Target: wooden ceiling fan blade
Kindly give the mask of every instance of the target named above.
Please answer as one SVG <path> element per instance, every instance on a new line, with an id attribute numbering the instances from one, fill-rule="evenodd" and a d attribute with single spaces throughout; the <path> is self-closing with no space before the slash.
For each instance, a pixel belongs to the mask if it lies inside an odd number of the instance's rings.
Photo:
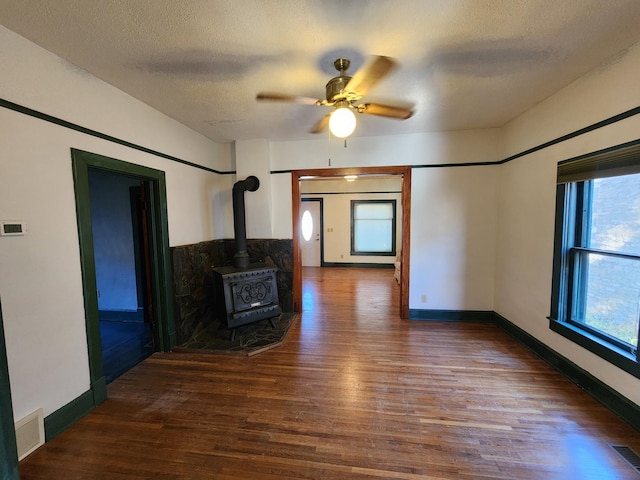
<path id="1" fill-rule="evenodd" d="M 328 126 L 330 117 L 330 114 L 326 114 L 328 115 L 323 116 L 314 126 L 310 131 L 310 133 L 320 133 L 324 131 L 325 131 Z"/>
<path id="2" fill-rule="evenodd" d="M 262 92 L 257 94 L 256 99 L 259 101 L 274 101 L 285 102 L 308 105 L 321 105 L 322 101 L 318 99 L 310 97 L 276 93 L 266 92 Z"/>
<path id="3" fill-rule="evenodd" d="M 371 103 L 358 105 L 358 112 L 374 115 L 399 119 L 408 119 L 414 114 L 413 110 L 406 108 L 394 106 Z"/>
<path id="4" fill-rule="evenodd" d="M 364 96 L 372 87 L 394 70 L 397 64 L 392 58 L 383 56 L 377 56 L 360 68 L 352 77 L 344 89 L 349 92 L 357 92 L 360 96 Z"/>

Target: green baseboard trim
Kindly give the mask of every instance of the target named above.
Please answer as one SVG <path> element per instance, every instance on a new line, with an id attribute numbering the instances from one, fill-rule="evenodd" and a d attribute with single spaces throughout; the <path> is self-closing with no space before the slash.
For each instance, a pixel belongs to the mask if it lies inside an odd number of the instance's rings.
<path id="1" fill-rule="evenodd" d="M 103 375 L 102 377 L 95 381 L 91 385 L 91 389 L 93 397 L 93 402 L 94 406 L 97 406 L 104 402 L 107 398 L 107 386 L 106 379 Z"/>
<path id="2" fill-rule="evenodd" d="M 47 442 L 53 439 L 88 413 L 94 408 L 94 395 L 92 391 L 88 390 L 75 399 L 46 417 L 44 418 L 45 439 Z"/>
<path id="3" fill-rule="evenodd" d="M 447 310 L 425 309 L 409 309 L 409 320 L 432 321 L 444 321 L 467 322 L 492 322 L 494 312 L 490 311 L 464 310 Z"/>
<path id="4" fill-rule="evenodd" d="M 494 323 L 503 330 L 531 350 L 551 366 L 562 374 L 634 428 L 640 432 L 640 407 L 568 359 L 546 345 L 499 314 L 494 312 Z"/>
<path id="5" fill-rule="evenodd" d="M 370 263 L 340 262 L 322 262 L 322 267 L 349 267 L 372 268 L 386 268 L 391 269 L 396 267 L 393 263 Z"/>

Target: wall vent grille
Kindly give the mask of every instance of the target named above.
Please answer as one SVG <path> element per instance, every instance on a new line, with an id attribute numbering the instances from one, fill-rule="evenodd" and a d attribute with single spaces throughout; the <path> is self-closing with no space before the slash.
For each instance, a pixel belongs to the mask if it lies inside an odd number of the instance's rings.
<path id="1" fill-rule="evenodd" d="M 38 409 L 15 423 L 16 439 L 19 460 L 21 460 L 45 443 L 43 409 Z"/>
<path id="2" fill-rule="evenodd" d="M 612 448 L 640 474 L 640 456 L 630 448 L 626 446 L 611 445 Z"/>

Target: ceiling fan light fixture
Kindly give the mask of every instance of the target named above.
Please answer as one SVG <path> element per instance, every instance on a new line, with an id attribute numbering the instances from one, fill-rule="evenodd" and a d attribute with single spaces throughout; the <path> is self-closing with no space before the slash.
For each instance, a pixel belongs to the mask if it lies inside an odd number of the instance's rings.
<path id="1" fill-rule="evenodd" d="M 343 106 L 339 106 L 331 113 L 329 121 L 329 129 L 334 136 L 340 138 L 346 138 L 354 132 L 356 125 L 356 117 L 350 106 L 347 105 Z"/>
<path id="2" fill-rule="evenodd" d="M 323 116 L 316 123 L 309 132 L 315 134 L 325 131 L 329 127 L 330 133 L 337 138 L 345 139 L 355 132 L 356 122 L 355 113 L 405 120 L 413 115 L 413 110 L 407 106 L 367 103 L 357 104 L 367 92 L 395 69 L 397 64 L 392 58 L 384 56 L 375 56 L 351 76 L 347 72 L 351 62 L 345 58 L 339 58 L 334 62 L 334 66 L 339 73 L 328 81 L 325 87 L 325 99 L 320 99 L 304 96 L 276 93 L 262 92 L 257 94 L 256 99 L 260 101 L 277 101 L 324 107 L 330 106 L 334 107 L 333 111 Z M 346 149 L 346 139 L 344 143 Z"/>

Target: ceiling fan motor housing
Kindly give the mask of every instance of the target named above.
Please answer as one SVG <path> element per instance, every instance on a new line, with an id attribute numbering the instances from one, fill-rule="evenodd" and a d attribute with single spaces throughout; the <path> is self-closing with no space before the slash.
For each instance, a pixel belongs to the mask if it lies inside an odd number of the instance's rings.
<path id="1" fill-rule="evenodd" d="M 333 102 L 347 98 L 349 94 L 345 90 L 346 87 L 351 78 L 350 76 L 339 76 L 331 79 L 326 85 L 326 98 L 328 102 Z"/>

